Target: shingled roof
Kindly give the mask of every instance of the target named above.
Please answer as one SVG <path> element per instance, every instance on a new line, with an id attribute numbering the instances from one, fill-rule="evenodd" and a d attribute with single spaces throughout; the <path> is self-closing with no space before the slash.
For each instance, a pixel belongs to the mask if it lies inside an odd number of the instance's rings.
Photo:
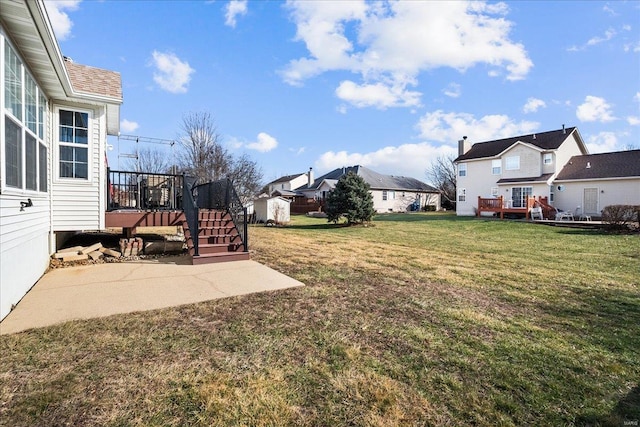
<path id="1" fill-rule="evenodd" d="M 299 174 L 295 174 L 283 176 L 275 180 L 268 183 L 267 185 L 270 185 L 275 184 L 288 182 L 303 175 L 306 175 L 306 173 L 297 173 Z"/>
<path id="2" fill-rule="evenodd" d="M 573 156 L 563 168 L 557 177 L 555 181 L 574 180 L 582 180 L 612 178 L 640 177 L 640 150 L 625 151 L 587 155 Z"/>
<path id="3" fill-rule="evenodd" d="M 362 166 L 357 165 L 355 166 L 338 168 L 316 179 L 312 185 L 303 187 L 297 190 L 313 189 L 317 188 L 325 181 L 334 182 L 340 179 L 342 176 L 352 172 L 362 177 L 369 185 L 373 189 L 397 190 L 402 191 L 410 191 L 439 192 L 435 188 L 423 182 L 413 178 L 401 176 L 388 175 L 384 175 Z"/>
<path id="4" fill-rule="evenodd" d="M 569 136 L 577 128 L 573 127 L 568 128 L 526 135 L 517 136 L 508 138 L 478 143 L 473 144 L 471 148 L 468 152 L 457 157 L 454 161 L 470 160 L 497 156 L 510 147 L 518 141 L 530 144 L 538 147 L 543 150 L 553 150 L 558 148 Z"/>
<path id="5" fill-rule="evenodd" d="M 74 91 L 81 93 L 90 94 L 109 97 L 118 100 L 122 100 L 122 86 L 120 73 L 102 69 L 74 63 L 66 59 L 64 63 L 70 78 Z"/>

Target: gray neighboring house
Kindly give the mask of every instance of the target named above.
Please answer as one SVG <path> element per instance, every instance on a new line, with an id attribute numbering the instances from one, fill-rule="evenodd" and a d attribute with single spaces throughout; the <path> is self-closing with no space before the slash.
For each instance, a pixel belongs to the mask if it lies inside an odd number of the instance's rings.
<path id="1" fill-rule="evenodd" d="M 599 215 L 603 208 L 609 205 L 620 204 L 640 205 L 640 150 L 625 151 L 575 156 L 566 163 L 554 181 L 556 187 L 555 198 L 557 205 L 566 207 L 568 211 L 575 209 L 580 213 L 588 215 Z"/>
<path id="2" fill-rule="evenodd" d="M 421 181 L 410 177 L 390 175 L 384 175 L 360 165 L 338 168 L 295 190 L 307 198 L 324 201 L 330 191 L 334 189 L 337 182 L 345 174 L 352 172 L 360 176 L 370 186 L 376 212 L 380 213 L 387 212 L 404 212 L 412 210 L 420 210 L 427 206 L 433 206 L 435 210 L 441 210 L 441 194 L 437 189 Z"/>

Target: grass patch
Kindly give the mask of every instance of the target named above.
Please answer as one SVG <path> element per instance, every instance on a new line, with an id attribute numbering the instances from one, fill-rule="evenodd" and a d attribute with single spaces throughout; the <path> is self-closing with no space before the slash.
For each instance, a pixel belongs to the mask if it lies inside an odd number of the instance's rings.
<path id="1" fill-rule="evenodd" d="M 446 214 L 376 215 L 371 227 L 337 227 L 321 219 L 294 217 L 290 228 L 250 227 L 253 258 L 308 284 L 304 288 L 237 297 L 157 311 L 81 321 L 0 337 L 0 424 L 15 425 L 265 425 L 364 425 L 617 425 L 640 419 L 640 357 L 639 236 L 563 229 L 519 222 L 459 218 Z"/>

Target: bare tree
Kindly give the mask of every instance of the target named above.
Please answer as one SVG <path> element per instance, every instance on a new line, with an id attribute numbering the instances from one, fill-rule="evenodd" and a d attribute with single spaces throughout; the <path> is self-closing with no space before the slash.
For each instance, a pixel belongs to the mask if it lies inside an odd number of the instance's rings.
<path id="1" fill-rule="evenodd" d="M 239 157 L 234 159 L 230 170 L 229 171 L 228 176 L 232 181 L 235 188 L 243 204 L 247 203 L 250 200 L 258 193 L 261 187 L 261 182 L 263 174 L 261 168 L 248 155 L 244 154 Z"/>
<path id="2" fill-rule="evenodd" d="M 129 170 L 133 170 L 137 172 L 154 173 L 167 173 L 170 169 L 170 162 L 165 152 L 163 152 L 157 149 L 147 148 L 143 148 L 137 154 L 137 159 L 128 159 L 126 166 Z"/>
<path id="3" fill-rule="evenodd" d="M 455 209 L 456 205 L 456 172 L 454 163 L 455 157 L 451 155 L 447 156 L 442 155 L 432 161 L 430 166 L 426 171 L 426 176 L 433 186 L 441 192 L 443 200 L 442 201 L 442 207 L 449 209 Z"/>
<path id="4" fill-rule="evenodd" d="M 241 200 L 245 203 L 252 198 L 259 189 L 262 178 L 262 172 L 258 165 L 245 154 L 237 158 L 222 145 L 222 138 L 218 132 L 213 118 L 209 112 L 192 112 L 184 115 L 181 127 L 182 135 L 179 139 L 180 150 L 178 159 L 178 163 L 182 171 L 198 178 L 201 183 L 227 178 L 231 179 Z"/>

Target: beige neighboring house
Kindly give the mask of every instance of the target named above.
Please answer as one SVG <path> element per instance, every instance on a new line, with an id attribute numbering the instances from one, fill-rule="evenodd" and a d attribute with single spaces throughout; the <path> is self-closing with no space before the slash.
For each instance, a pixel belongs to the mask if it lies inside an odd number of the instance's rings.
<path id="1" fill-rule="evenodd" d="M 575 209 L 578 215 L 599 216 L 603 208 L 609 205 L 617 204 L 640 205 L 640 150 L 625 151 L 577 156 L 572 157 L 564 166 L 554 181 L 555 191 L 555 203 L 569 211 Z"/>
<path id="2" fill-rule="evenodd" d="M 313 170 L 311 167 L 307 173 L 300 173 L 281 177 L 267 184 L 267 193 L 272 196 L 277 191 L 279 195 L 294 195 L 295 191 L 294 190 L 314 181 L 313 174 Z"/>
<path id="3" fill-rule="evenodd" d="M 437 189 L 419 180 L 409 177 L 390 175 L 384 175 L 362 166 L 358 165 L 349 167 L 338 168 L 316 179 L 303 187 L 297 188 L 296 192 L 307 198 L 323 202 L 336 185 L 339 179 L 347 173 L 352 172 L 362 177 L 370 187 L 375 209 L 377 213 L 392 212 L 401 212 L 422 210 L 426 206 L 432 206 L 434 210 L 441 210 L 441 194 Z"/>
<path id="4" fill-rule="evenodd" d="M 573 158 L 587 154 L 587 149 L 576 127 L 565 128 L 563 125 L 562 129 L 473 144 L 465 138 L 459 142 L 459 155 L 455 160 L 457 179 L 457 200 L 456 209 L 457 215 L 464 216 L 475 215 L 478 207 L 479 198 L 502 198 L 506 209 L 527 211 L 527 198 L 531 196 L 546 198 L 551 205 L 562 210 L 573 210 L 577 206 L 574 202 L 564 198 L 556 201 L 558 193 L 555 181 L 563 167 Z"/>
<path id="5" fill-rule="evenodd" d="M 44 273 L 49 265 L 50 255 L 55 252 L 60 241 L 76 231 L 105 229 L 106 204 L 106 170 L 105 166 L 107 135 L 117 135 L 119 131 L 119 112 L 122 101 L 122 87 L 119 73 L 77 64 L 62 56 L 42 0 L 2 0 L 0 12 L 0 203 L 0 319 L 4 318 Z"/>

